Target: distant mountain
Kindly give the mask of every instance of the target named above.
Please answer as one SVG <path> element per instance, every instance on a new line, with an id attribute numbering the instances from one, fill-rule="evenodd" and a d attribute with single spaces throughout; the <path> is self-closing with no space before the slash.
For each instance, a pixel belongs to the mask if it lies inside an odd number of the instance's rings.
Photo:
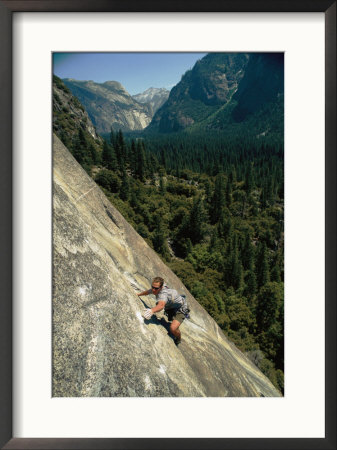
<path id="1" fill-rule="evenodd" d="M 118 81 L 108 81 L 104 83 L 97 83 L 93 81 L 80 81 L 68 78 L 62 80 L 65 84 L 84 106 L 97 130 L 101 134 L 109 133 L 111 129 L 124 131 L 137 130 L 141 130 L 149 124 L 153 116 L 152 109 L 150 105 L 137 102 L 125 89 Z"/>
<path id="2" fill-rule="evenodd" d="M 155 88 L 151 87 L 142 93 L 137 94 L 132 97 L 137 101 L 137 102 L 150 104 L 152 108 L 153 114 L 165 103 L 169 96 L 170 91 L 165 88 Z"/>
<path id="3" fill-rule="evenodd" d="M 190 131 L 224 130 L 230 132 L 235 131 L 239 132 L 244 124 L 254 133 L 266 133 L 283 129 L 283 95 L 284 91 L 283 62 L 283 53 L 258 53 L 254 54 L 240 53 L 210 53 L 196 63 L 194 67 L 183 75 L 182 79 L 171 91 L 168 99 L 161 109 L 157 111 L 146 131 L 156 133 L 169 133 L 183 130 Z"/>

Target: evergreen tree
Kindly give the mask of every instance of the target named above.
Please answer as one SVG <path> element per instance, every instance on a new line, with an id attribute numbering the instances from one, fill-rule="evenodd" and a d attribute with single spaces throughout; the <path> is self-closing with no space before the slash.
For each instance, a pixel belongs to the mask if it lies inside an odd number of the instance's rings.
<path id="1" fill-rule="evenodd" d="M 261 288 L 259 293 L 257 297 L 257 303 L 256 314 L 259 332 L 265 332 L 277 321 L 279 317 L 280 311 L 283 301 L 283 284 L 274 282 L 268 282 Z"/>
<path id="2" fill-rule="evenodd" d="M 77 136 L 75 137 L 72 149 L 72 153 L 76 160 L 81 164 L 87 163 L 86 157 L 87 155 L 87 142 L 82 128 L 79 128 L 79 130 Z"/>
<path id="3" fill-rule="evenodd" d="M 193 246 L 190 238 L 188 238 L 186 242 L 186 256 L 187 256 L 192 252 Z"/>
<path id="4" fill-rule="evenodd" d="M 246 298 L 251 299 L 255 296 L 257 288 L 257 285 L 256 276 L 253 270 L 248 270 L 250 271 L 247 271 L 244 278 L 245 286 L 243 294 Z"/>
<path id="5" fill-rule="evenodd" d="M 259 245 L 256 264 L 256 274 L 258 286 L 259 288 L 265 285 L 270 279 L 268 256 L 268 254 L 267 247 L 265 242 L 263 242 L 263 243 Z"/>
<path id="6" fill-rule="evenodd" d="M 210 216 L 211 214 L 212 196 L 212 189 L 211 184 L 209 179 L 207 178 L 205 182 L 205 206 L 208 210 Z"/>
<path id="7" fill-rule="evenodd" d="M 91 160 L 94 165 L 97 165 L 99 162 L 99 156 L 96 149 L 93 144 L 90 144 L 89 149 L 90 154 L 91 156 Z"/>
<path id="8" fill-rule="evenodd" d="M 231 170 L 229 174 L 229 182 L 232 184 L 236 182 L 237 181 L 237 177 L 236 170 L 235 166 L 233 166 L 232 165 Z"/>
<path id="9" fill-rule="evenodd" d="M 122 131 L 120 129 L 117 134 L 116 141 L 116 153 L 118 165 L 121 170 L 125 166 L 127 158 L 127 148 Z"/>
<path id="10" fill-rule="evenodd" d="M 254 187 L 254 182 L 253 169 L 252 164 L 249 164 L 246 171 L 245 184 L 247 194 L 251 194 L 250 193 Z"/>
<path id="11" fill-rule="evenodd" d="M 216 178 L 215 183 L 215 187 L 214 192 L 211 203 L 210 209 L 210 213 L 211 223 L 215 224 L 218 222 L 222 214 L 223 210 L 225 206 L 225 182 L 223 174 L 219 173 Z"/>
<path id="12" fill-rule="evenodd" d="M 165 168 L 167 167 L 167 158 L 166 151 L 165 149 L 161 149 L 160 161 L 161 165 Z"/>
<path id="13" fill-rule="evenodd" d="M 225 196 L 226 206 L 229 208 L 232 202 L 232 183 L 228 180 L 226 185 Z"/>
<path id="14" fill-rule="evenodd" d="M 164 257 L 164 259 L 169 260 L 170 258 L 170 254 L 168 249 L 167 240 L 167 230 L 165 229 L 164 222 L 161 216 L 157 214 L 156 219 L 156 224 L 155 229 L 153 235 L 152 241 L 155 251 Z"/>
<path id="15" fill-rule="evenodd" d="M 146 167 L 146 161 L 144 145 L 142 141 L 138 141 L 137 144 L 137 153 L 136 170 L 135 174 L 136 178 L 143 182 L 145 181 Z"/>
<path id="16" fill-rule="evenodd" d="M 112 127 L 111 128 L 110 134 L 109 138 L 110 140 L 110 144 L 114 149 L 116 146 L 116 137 Z"/>
<path id="17" fill-rule="evenodd" d="M 224 210 L 219 220 L 219 222 L 217 226 L 218 235 L 219 237 L 224 239 L 227 243 L 231 243 L 232 242 L 233 232 L 233 223 L 228 211 Z"/>
<path id="18" fill-rule="evenodd" d="M 120 180 L 118 176 L 113 172 L 107 169 L 103 169 L 98 172 L 98 173 L 95 178 L 96 183 L 113 193 L 117 193 L 119 191 L 120 185 Z"/>
<path id="19" fill-rule="evenodd" d="M 122 181 L 120 191 L 120 197 L 123 201 L 127 201 L 129 197 L 130 190 L 128 176 L 126 171 L 125 168 L 124 168 L 122 176 Z"/>
<path id="20" fill-rule="evenodd" d="M 199 196 L 194 198 L 192 207 L 189 219 L 189 224 L 188 226 L 191 240 L 194 245 L 202 240 L 205 234 L 205 229 L 206 215 L 201 196 Z"/>
<path id="21" fill-rule="evenodd" d="M 251 236 L 248 230 L 245 230 L 244 242 L 242 251 L 241 252 L 241 259 L 243 266 L 244 270 L 250 270 L 250 271 L 254 270 L 254 246 L 252 245 Z"/>
<path id="22" fill-rule="evenodd" d="M 229 256 L 227 264 L 227 272 L 226 277 L 228 285 L 233 287 L 234 289 L 238 289 L 241 287 L 243 280 L 243 271 L 239 255 L 238 245 L 237 238 L 236 234 L 234 234 L 230 247 L 229 252 Z"/>
<path id="23" fill-rule="evenodd" d="M 109 145 L 107 141 L 104 141 L 102 155 L 102 162 L 103 166 L 113 171 L 116 170 L 117 166 L 117 162 L 116 157 L 114 150 L 114 148 L 110 145 Z"/>
<path id="24" fill-rule="evenodd" d="M 131 175 L 134 176 L 136 175 L 137 159 L 137 151 L 135 142 L 132 138 L 130 153 L 130 162 L 129 160 Z"/>
<path id="25" fill-rule="evenodd" d="M 272 268 L 270 272 L 270 280 L 273 281 L 277 282 L 281 282 L 281 274 L 279 265 L 276 263 L 275 263 Z"/>
<path id="26" fill-rule="evenodd" d="M 160 177 L 159 187 L 159 191 L 162 196 L 165 195 L 166 191 L 166 189 L 164 179 L 162 175 Z"/>

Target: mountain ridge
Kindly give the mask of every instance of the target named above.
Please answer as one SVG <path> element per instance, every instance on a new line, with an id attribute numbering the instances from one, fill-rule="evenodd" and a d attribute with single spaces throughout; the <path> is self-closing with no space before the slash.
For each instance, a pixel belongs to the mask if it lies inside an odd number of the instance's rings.
<path id="1" fill-rule="evenodd" d="M 150 104 L 152 108 L 153 114 L 165 103 L 169 96 L 170 91 L 165 88 L 156 88 L 150 87 L 143 92 L 132 96 L 134 99 L 140 103 L 145 103 Z"/>
<path id="2" fill-rule="evenodd" d="M 120 129 L 123 131 L 136 130 L 141 130 L 149 124 L 153 114 L 150 105 L 137 102 L 118 81 L 107 81 L 103 83 L 97 83 L 93 81 L 82 81 L 66 78 L 62 80 L 72 93 L 84 106 L 97 130 L 101 134 L 105 134 L 110 132 L 111 128 L 116 131 Z"/>
<path id="3" fill-rule="evenodd" d="M 149 126 L 145 129 L 145 133 L 169 133 L 183 131 L 191 132 L 198 131 L 223 130 L 229 133 L 241 132 L 244 126 L 257 135 L 267 128 L 270 132 L 279 131 L 281 127 L 275 126 L 275 122 L 283 123 L 283 95 L 284 89 L 283 60 L 283 53 L 209 53 L 195 64 L 193 68 L 185 73 L 180 81 L 171 91 L 167 101 L 154 116 Z M 264 114 L 260 113 L 265 110 Z"/>

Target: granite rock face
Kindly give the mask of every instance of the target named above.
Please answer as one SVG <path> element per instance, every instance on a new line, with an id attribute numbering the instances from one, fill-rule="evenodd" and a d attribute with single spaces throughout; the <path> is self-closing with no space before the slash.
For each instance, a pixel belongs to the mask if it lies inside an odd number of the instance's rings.
<path id="1" fill-rule="evenodd" d="M 150 123 L 153 115 L 152 109 L 150 105 L 137 102 L 125 89 L 119 82 L 113 81 L 108 81 L 104 83 L 96 83 L 92 81 L 82 81 L 71 79 L 64 79 L 63 82 L 84 106 L 97 130 L 101 134 L 110 133 L 112 127 L 113 131 L 123 130 L 121 131 L 142 130 Z"/>
<path id="2" fill-rule="evenodd" d="M 54 135 L 53 253 L 53 397 L 166 397 L 281 396 L 269 380 L 229 341 L 214 321 L 192 296 L 181 282 L 116 210 L 98 187 L 74 159 L 58 138 Z M 168 285 L 186 295 L 191 309 L 191 318 L 181 324 L 182 342 L 177 348 L 168 332 L 168 324 L 164 315 L 159 313 L 148 321 L 144 320 L 141 315 L 144 308 L 154 306 L 155 300 L 151 296 L 139 298 L 135 292 L 149 288 L 153 276 L 162 276 Z"/>
<path id="3" fill-rule="evenodd" d="M 142 103 L 146 103 L 150 105 L 152 109 L 153 114 L 165 103 L 168 98 L 170 93 L 167 89 L 163 88 L 150 88 L 145 91 L 141 93 L 132 96 L 137 102 Z"/>

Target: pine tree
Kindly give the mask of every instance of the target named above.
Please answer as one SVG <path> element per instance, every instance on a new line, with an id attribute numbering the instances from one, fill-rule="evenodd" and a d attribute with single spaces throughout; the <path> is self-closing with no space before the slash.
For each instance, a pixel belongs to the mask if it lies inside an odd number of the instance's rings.
<path id="1" fill-rule="evenodd" d="M 223 239 L 228 243 L 232 242 L 233 230 L 233 223 L 230 215 L 228 210 L 224 210 L 219 220 L 217 227 L 218 236 Z"/>
<path id="2" fill-rule="evenodd" d="M 186 242 L 186 256 L 187 256 L 192 252 L 193 248 L 193 246 L 190 238 L 188 238 Z"/>
<path id="3" fill-rule="evenodd" d="M 210 181 L 207 177 L 207 179 L 205 183 L 205 205 L 208 209 L 210 214 L 211 207 L 212 203 L 212 190 Z"/>
<path id="4" fill-rule="evenodd" d="M 279 317 L 280 312 L 283 302 L 283 283 L 269 282 L 261 288 L 257 297 L 257 304 L 256 313 L 259 332 L 266 331 L 276 322 Z"/>
<path id="5" fill-rule="evenodd" d="M 127 148 L 122 131 L 120 129 L 117 134 L 116 143 L 116 153 L 118 165 L 118 167 L 122 170 L 123 166 L 124 168 L 126 163 L 127 157 Z"/>
<path id="6" fill-rule="evenodd" d="M 238 245 L 237 238 L 236 234 L 234 234 L 231 253 L 229 261 L 229 285 L 237 289 L 241 287 L 243 279 L 243 271 L 239 255 Z"/>
<path id="7" fill-rule="evenodd" d="M 189 224 L 188 226 L 191 240 L 194 245 L 202 240 L 205 234 L 205 229 L 206 215 L 205 210 L 203 204 L 202 198 L 199 196 L 194 198 L 192 207 L 189 219 Z"/>
<path id="8" fill-rule="evenodd" d="M 145 181 L 146 165 L 146 159 L 145 154 L 144 145 L 142 141 L 138 141 L 137 144 L 137 153 L 136 170 L 135 174 L 136 178 L 143 182 Z"/>
<path id="9" fill-rule="evenodd" d="M 159 191 L 160 195 L 164 196 L 166 192 L 166 188 L 164 178 L 161 174 L 159 182 Z"/>
<path id="10" fill-rule="evenodd" d="M 229 180 L 231 184 L 235 183 L 237 180 L 237 175 L 235 166 L 232 166 L 231 169 L 229 176 Z"/>
<path id="11" fill-rule="evenodd" d="M 109 138 L 110 140 L 110 144 L 114 149 L 116 146 L 116 137 L 114 133 L 112 126 L 111 128 L 110 134 Z"/>
<path id="12" fill-rule="evenodd" d="M 250 163 L 247 168 L 246 172 L 245 181 L 245 185 L 247 193 L 247 194 L 251 194 L 250 193 L 254 187 L 253 167 L 252 163 Z"/>
<path id="13" fill-rule="evenodd" d="M 241 252 L 241 259 L 243 266 L 245 270 L 250 270 L 250 271 L 254 270 L 254 246 L 252 245 L 251 236 L 248 230 L 245 230 L 245 234 L 244 239 L 243 248 Z"/>
<path id="14" fill-rule="evenodd" d="M 212 199 L 210 209 L 210 213 L 211 223 L 214 224 L 218 222 L 222 214 L 223 209 L 225 206 L 225 182 L 223 174 L 219 173 L 216 178 L 215 183 L 214 193 Z"/>
<path id="15" fill-rule="evenodd" d="M 268 251 L 265 242 L 259 245 L 259 247 L 256 262 L 256 274 L 258 286 L 259 288 L 265 285 L 270 279 L 269 265 L 268 258 Z"/>
<path id="16" fill-rule="evenodd" d="M 169 260 L 170 258 L 170 254 L 168 249 L 167 240 L 167 230 L 165 229 L 164 222 L 161 216 L 158 215 L 156 218 L 156 224 L 152 240 L 153 246 L 156 252 L 163 256 L 165 259 Z"/>
<path id="17" fill-rule="evenodd" d="M 72 153 L 75 158 L 81 165 L 87 162 L 86 160 L 87 154 L 87 142 L 83 131 L 80 127 L 77 135 L 74 140 L 74 142 L 72 148 Z"/>
<path id="18" fill-rule="evenodd" d="M 91 159 L 94 165 L 97 165 L 99 162 L 99 156 L 97 151 L 93 144 L 90 144 L 89 148 L 90 156 L 91 154 Z"/>
<path id="19" fill-rule="evenodd" d="M 158 170 L 159 166 L 158 162 L 155 156 L 151 153 L 149 156 L 148 167 L 149 176 L 152 180 L 155 178 L 155 174 Z"/>
<path id="20" fill-rule="evenodd" d="M 232 183 L 228 179 L 226 186 L 225 192 L 225 196 L 226 206 L 229 208 L 232 203 Z"/>
<path id="21" fill-rule="evenodd" d="M 122 182 L 120 190 L 120 197 L 123 201 L 127 201 L 129 197 L 130 190 L 127 172 L 126 172 L 125 168 L 124 168 L 122 176 Z"/>
<path id="22" fill-rule="evenodd" d="M 250 270 L 246 272 L 244 279 L 245 284 L 245 288 L 243 294 L 246 298 L 251 299 L 256 294 L 257 286 L 256 276 L 253 270 Z"/>
<path id="23" fill-rule="evenodd" d="M 137 152 L 136 145 L 134 140 L 133 139 L 131 143 L 130 156 L 129 165 L 130 167 L 131 175 L 134 176 L 136 175 L 137 157 Z"/>
<path id="24" fill-rule="evenodd" d="M 167 154 L 165 149 L 161 149 L 160 160 L 161 165 L 166 169 L 167 167 Z"/>
<path id="25" fill-rule="evenodd" d="M 278 252 L 274 261 L 273 266 L 270 272 L 270 281 L 281 282 L 281 272 L 279 260 L 280 258 Z"/>
<path id="26" fill-rule="evenodd" d="M 113 171 L 116 170 L 117 166 L 117 162 L 116 157 L 114 150 L 114 148 L 110 145 L 109 145 L 107 141 L 104 141 L 102 155 L 102 162 L 103 166 Z"/>

